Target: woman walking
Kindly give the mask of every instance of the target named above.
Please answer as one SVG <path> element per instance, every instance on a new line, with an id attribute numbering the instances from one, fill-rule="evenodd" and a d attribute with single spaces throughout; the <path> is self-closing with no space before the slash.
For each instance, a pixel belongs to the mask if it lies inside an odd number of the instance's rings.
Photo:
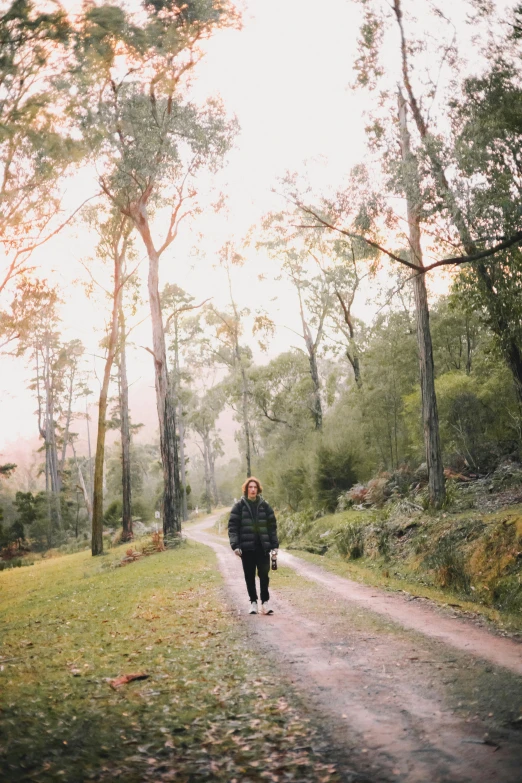
<path id="1" fill-rule="evenodd" d="M 262 486 L 257 478 L 249 477 L 242 487 L 243 497 L 232 507 L 228 525 L 228 530 L 230 545 L 237 556 L 241 557 L 250 603 L 249 614 L 258 614 L 258 595 L 256 585 L 256 570 L 259 577 L 262 614 L 274 614 L 269 604 L 269 590 L 270 552 L 275 559 L 278 553 L 277 523 L 274 511 L 262 496 Z"/>

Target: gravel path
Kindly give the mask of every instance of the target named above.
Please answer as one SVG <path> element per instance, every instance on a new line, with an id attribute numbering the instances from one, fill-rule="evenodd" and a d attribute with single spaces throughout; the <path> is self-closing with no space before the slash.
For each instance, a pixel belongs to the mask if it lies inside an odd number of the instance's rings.
<path id="1" fill-rule="evenodd" d="M 232 605 L 243 616 L 253 646 L 274 657 L 332 742 L 332 754 L 341 760 L 340 767 L 346 781 L 399 781 L 403 783 L 522 783 L 522 697 L 522 646 L 514 641 L 498 637 L 463 620 L 444 617 L 431 607 L 336 576 L 283 551 L 279 561 L 300 576 L 283 581 L 284 569 L 273 578 L 271 589 L 275 615 L 267 617 L 246 615 L 248 604 L 241 565 L 224 540 L 208 531 L 218 516 L 212 516 L 188 530 L 187 537 L 214 548 Z"/>

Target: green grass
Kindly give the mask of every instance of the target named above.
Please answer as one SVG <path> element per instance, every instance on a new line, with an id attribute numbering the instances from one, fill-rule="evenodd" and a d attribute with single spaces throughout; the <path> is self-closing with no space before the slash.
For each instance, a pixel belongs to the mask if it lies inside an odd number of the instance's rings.
<path id="1" fill-rule="evenodd" d="M 182 547 L 146 558 L 124 568 L 109 568 L 127 547 L 111 550 L 110 554 L 97 559 L 84 552 L 40 562 L 30 568 L 8 570 L 0 574 L 0 624 L 3 630 L 0 648 L 0 765 L 2 780 L 47 782 L 60 780 L 185 781 L 323 781 L 338 780 L 336 772 L 310 747 L 318 741 L 309 719 L 268 660 L 248 648 L 243 625 L 224 604 L 221 580 L 212 551 L 190 542 Z M 150 677 L 112 690 L 106 679 L 143 671 Z"/>

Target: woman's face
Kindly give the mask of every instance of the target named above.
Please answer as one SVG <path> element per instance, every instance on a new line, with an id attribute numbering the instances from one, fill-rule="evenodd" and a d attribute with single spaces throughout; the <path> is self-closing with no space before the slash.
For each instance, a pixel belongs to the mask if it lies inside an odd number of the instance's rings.
<path id="1" fill-rule="evenodd" d="M 258 486 L 256 482 L 252 481 L 248 483 L 247 490 L 247 494 L 248 498 L 252 500 L 256 498 L 258 493 Z"/>

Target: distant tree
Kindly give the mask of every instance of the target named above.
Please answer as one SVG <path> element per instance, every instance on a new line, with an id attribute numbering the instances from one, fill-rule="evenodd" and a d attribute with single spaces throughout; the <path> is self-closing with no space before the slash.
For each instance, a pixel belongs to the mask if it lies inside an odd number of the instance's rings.
<path id="1" fill-rule="evenodd" d="M 282 270 L 295 289 L 297 296 L 301 326 L 301 336 L 304 342 L 313 388 L 310 405 L 317 431 L 322 428 L 323 412 L 321 381 L 318 368 L 318 355 L 325 336 L 326 319 L 333 310 L 334 296 L 332 277 L 319 272 L 327 266 L 329 248 L 316 233 L 296 229 L 294 217 L 284 213 L 267 215 L 264 222 L 265 238 L 258 246 L 265 248 L 272 257 L 279 260 Z"/>
<path id="2" fill-rule="evenodd" d="M 203 463 L 205 484 L 205 495 L 208 513 L 210 513 L 212 501 L 216 506 L 219 501 L 215 472 L 215 461 L 217 457 L 223 454 L 222 447 L 222 441 L 215 428 L 217 419 L 224 405 L 225 400 L 221 389 L 217 387 L 200 396 L 192 395 L 188 415 L 188 424 L 191 430 L 199 436 L 199 440 L 195 442 L 201 453 Z"/>
<path id="3" fill-rule="evenodd" d="M 201 312 L 198 312 L 205 302 L 195 303 L 195 299 L 176 284 L 167 284 L 161 293 L 161 304 L 165 319 L 165 331 L 172 339 L 168 346 L 172 356 L 171 380 L 173 397 L 177 404 L 177 422 L 179 437 L 181 487 L 182 495 L 182 513 L 184 521 L 188 519 L 187 480 L 186 471 L 185 438 L 185 417 L 183 383 L 189 381 L 189 376 L 186 370 L 182 370 L 182 360 L 187 351 L 191 354 L 191 364 L 197 361 L 194 352 L 196 338 L 201 334 Z"/>

